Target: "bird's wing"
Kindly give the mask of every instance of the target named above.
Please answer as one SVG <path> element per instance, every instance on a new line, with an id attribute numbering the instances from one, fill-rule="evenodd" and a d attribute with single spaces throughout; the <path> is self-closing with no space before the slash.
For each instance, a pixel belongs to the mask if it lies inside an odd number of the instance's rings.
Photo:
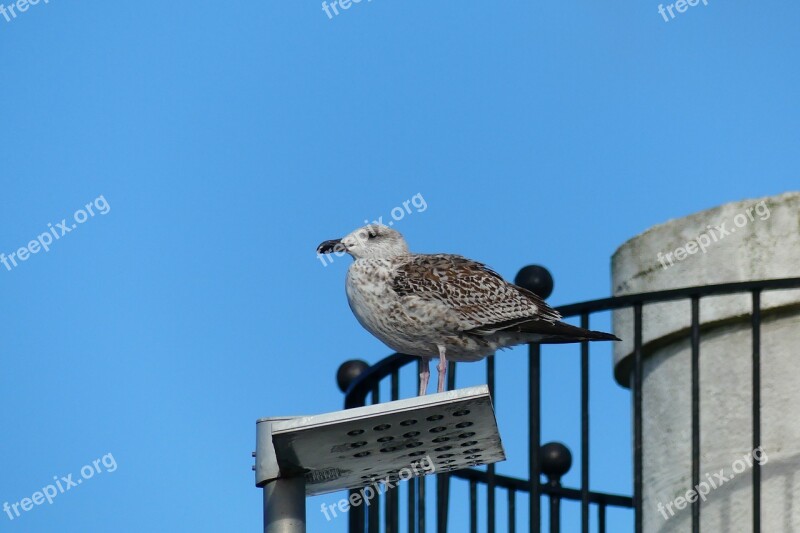
<path id="1" fill-rule="evenodd" d="M 483 264 L 457 255 L 436 254 L 432 255 L 412 255 L 397 268 L 393 282 L 393 289 L 400 297 L 409 297 L 411 301 L 439 302 L 458 319 L 459 329 L 481 335 L 488 334 L 534 320 L 554 323 L 562 317 L 538 296 L 527 290 L 507 282 L 498 274 Z"/>

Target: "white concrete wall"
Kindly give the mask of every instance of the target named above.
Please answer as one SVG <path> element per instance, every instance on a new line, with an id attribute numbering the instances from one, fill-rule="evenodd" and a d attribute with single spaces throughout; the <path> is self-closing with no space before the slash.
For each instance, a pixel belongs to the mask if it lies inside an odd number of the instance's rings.
<path id="1" fill-rule="evenodd" d="M 708 284 L 800 276 L 800 192 L 733 203 L 658 225 L 622 245 L 613 256 L 612 267 L 614 294 L 618 295 Z M 751 468 L 747 463 L 741 474 L 733 473 L 734 462 L 751 453 L 751 371 L 750 296 L 707 297 L 701 301 L 700 318 L 702 323 L 700 360 L 701 414 L 701 480 L 722 469 L 725 477 L 735 474 L 718 489 L 712 489 L 701 509 L 702 531 L 749 531 L 752 518 Z M 686 301 L 645 306 L 643 315 L 645 351 L 643 397 L 644 531 L 689 531 L 691 522 L 690 506 L 663 517 L 657 504 L 667 505 L 691 488 L 691 459 L 690 302 Z M 800 290 L 768 292 L 762 296 L 762 441 L 766 462 L 762 468 L 762 530 L 772 532 L 800 531 L 800 305 Z M 614 314 L 614 333 L 624 340 L 615 347 L 615 376 L 627 386 L 629 382 L 628 365 L 633 343 L 632 310 L 623 310 Z M 704 253 L 698 247 L 677 261 L 675 251 L 704 233 L 709 242 Z M 665 254 L 673 252 L 671 264 Z"/>

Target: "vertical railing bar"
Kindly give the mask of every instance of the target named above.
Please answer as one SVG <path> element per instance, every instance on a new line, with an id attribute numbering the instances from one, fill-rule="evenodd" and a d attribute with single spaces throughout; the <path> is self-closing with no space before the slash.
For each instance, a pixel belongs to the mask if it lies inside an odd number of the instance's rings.
<path id="1" fill-rule="evenodd" d="M 425 533 L 426 527 L 426 500 L 425 502 L 426 494 L 426 476 L 415 478 L 418 486 L 418 511 L 417 515 L 418 523 L 418 529 L 417 533 Z"/>
<path id="2" fill-rule="evenodd" d="M 445 473 L 436 475 L 436 517 L 437 533 L 446 533 L 447 529 L 448 493 L 449 491 L 449 474 Z"/>
<path id="3" fill-rule="evenodd" d="M 396 487 L 386 490 L 385 507 L 385 527 L 386 533 L 399 533 L 399 490 Z M 399 370 L 394 370 L 391 374 L 391 400 L 396 402 L 399 398 Z"/>
<path id="4" fill-rule="evenodd" d="M 495 465 L 491 464 L 487 466 L 487 524 L 487 529 L 488 533 L 495 533 L 495 524 L 496 512 L 495 514 L 496 496 Z M 493 406 L 497 409 L 497 399 L 495 395 L 495 357 L 492 356 L 487 358 L 487 381 Z"/>
<path id="5" fill-rule="evenodd" d="M 508 489 L 508 519 L 509 523 L 508 530 L 509 533 L 516 533 L 516 491 L 512 489 Z"/>
<path id="6" fill-rule="evenodd" d="M 371 498 L 371 502 L 367 509 L 368 517 L 368 525 L 367 529 L 368 533 L 379 533 L 380 529 L 380 497 L 377 493 Z"/>
<path id="7" fill-rule="evenodd" d="M 348 514 L 348 522 L 349 524 L 348 533 L 363 533 L 365 530 L 365 521 L 364 506 L 358 506 L 354 508 L 351 508 Z M 347 495 L 358 494 L 357 490 L 350 490 Z"/>
<path id="8" fill-rule="evenodd" d="M 398 492 L 396 487 L 392 488 L 385 488 L 385 529 L 386 533 L 399 533 L 398 521 Z"/>
<path id="9" fill-rule="evenodd" d="M 408 481 L 409 492 L 408 511 L 408 527 L 409 533 L 415 533 L 416 529 L 418 526 L 418 505 L 419 497 L 415 493 L 415 488 L 417 484 L 417 478 L 414 478 Z M 423 369 L 423 364 L 428 365 L 429 363 L 427 360 L 421 359 L 418 361 L 417 384 L 417 391 L 421 383 L 421 379 L 419 375 Z"/>
<path id="10" fill-rule="evenodd" d="M 391 397 L 392 401 L 397 401 L 399 398 L 399 370 L 394 370 L 391 375 Z"/>
<path id="11" fill-rule="evenodd" d="M 752 291 L 752 425 L 752 439 L 753 451 L 761 447 L 761 400 L 760 387 L 761 329 L 761 293 L 760 288 Z M 761 478 L 760 463 L 755 461 L 752 468 L 753 528 L 754 533 L 760 533 L 761 497 Z"/>
<path id="12" fill-rule="evenodd" d="M 691 454 L 692 468 L 692 486 L 697 487 L 699 483 L 700 471 L 700 390 L 699 385 L 700 321 L 700 296 L 694 295 L 691 299 L 691 413 L 692 449 Z M 692 504 L 692 533 L 700 533 L 700 499 L 696 497 Z"/>
<path id="13" fill-rule="evenodd" d="M 634 505 L 635 533 L 643 533 L 642 500 L 642 487 L 643 444 L 642 439 L 642 387 L 643 383 L 642 340 L 642 303 L 637 301 L 634 305 L 634 412 Z"/>
<path id="14" fill-rule="evenodd" d="M 550 533 L 560 533 L 560 504 L 561 498 L 556 495 L 549 495 L 549 515 L 550 527 L 549 529 Z M 560 485 L 556 481 L 556 485 L 559 486 Z"/>
<path id="15" fill-rule="evenodd" d="M 541 503 L 539 450 L 541 442 L 541 428 L 540 423 L 541 399 L 540 394 L 541 348 L 539 344 L 533 343 L 529 345 L 529 422 L 529 508 L 529 533 L 541 533 Z"/>
<path id="16" fill-rule="evenodd" d="M 372 504 L 368 506 L 362 505 L 350 510 L 349 515 L 350 533 L 359 533 L 377 531 L 379 524 L 375 521 L 380 517 L 376 515 Z M 370 400 L 373 405 L 379 403 L 380 397 L 379 384 L 377 384 L 370 390 Z M 350 494 L 359 492 L 350 490 L 349 493 Z M 375 503 L 374 498 L 371 503 Z"/>
<path id="17" fill-rule="evenodd" d="M 470 503 L 470 533 L 477 533 L 477 485 L 475 481 L 470 481 L 469 487 Z"/>
<path id="18" fill-rule="evenodd" d="M 364 533 L 365 529 L 365 517 L 364 506 L 359 506 L 349 511 L 348 516 L 348 533 Z M 366 394 L 359 403 L 360 406 L 364 406 L 368 404 Z M 358 494 L 358 490 L 348 490 L 348 498 L 354 494 Z M 347 406 L 347 399 L 345 403 Z"/>
<path id="19" fill-rule="evenodd" d="M 367 533 L 380 533 L 380 502 L 381 498 L 376 490 L 367 507 Z M 380 382 L 377 382 L 372 389 L 371 400 L 372 398 L 372 404 L 375 405 L 380 403 Z"/>
<path id="20" fill-rule="evenodd" d="M 416 515 L 416 503 L 417 499 L 415 493 L 415 479 L 411 478 L 407 483 L 408 506 L 407 507 L 407 523 L 408 533 L 415 533 L 417 524 Z"/>
<path id="21" fill-rule="evenodd" d="M 589 454 L 590 450 L 589 419 L 589 345 L 588 341 L 581 342 L 581 529 L 582 533 L 589 533 Z M 581 316 L 581 327 L 585 329 L 589 329 L 589 314 L 584 312 Z"/>
<path id="22" fill-rule="evenodd" d="M 598 507 L 598 533 L 606 533 L 606 508 L 605 504 L 601 503 Z"/>

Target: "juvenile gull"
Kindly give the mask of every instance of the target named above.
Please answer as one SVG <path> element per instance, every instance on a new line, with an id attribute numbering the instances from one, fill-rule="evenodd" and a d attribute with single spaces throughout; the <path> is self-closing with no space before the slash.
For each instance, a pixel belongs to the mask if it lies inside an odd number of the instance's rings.
<path id="1" fill-rule="evenodd" d="M 620 340 L 611 334 L 583 329 L 560 321 L 561 315 L 532 292 L 507 282 L 498 274 L 483 264 L 457 255 L 445 254 L 412 254 L 400 233 L 383 225 L 372 224 L 358 229 L 343 238 L 322 242 L 317 249 L 317 253 L 346 252 L 354 258 L 346 276 L 346 292 L 350 308 L 362 326 L 396 352 L 422 357 L 423 369 L 420 375 L 420 395 L 425 395 L 430 375 L 429 366 L 431 358 L 438 357 L 438 392 L 444 391 L 447 361 L 478 361 L 500 349 L 524 343 L 565 343 L 601 340 Z"/>

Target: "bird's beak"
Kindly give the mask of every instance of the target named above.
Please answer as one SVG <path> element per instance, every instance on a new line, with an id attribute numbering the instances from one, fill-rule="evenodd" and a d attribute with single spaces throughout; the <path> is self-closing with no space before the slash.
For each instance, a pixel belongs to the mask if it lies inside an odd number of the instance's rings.
<path id="1" fill-rule="evenodd" d="M 335 251 L 346 251 L 346 249 L 339 238 L 333 240 L 327 240 L 323 242 L 319 245 L 317 249 L 317 253 L 324 254 L 331 253 Z"/>

